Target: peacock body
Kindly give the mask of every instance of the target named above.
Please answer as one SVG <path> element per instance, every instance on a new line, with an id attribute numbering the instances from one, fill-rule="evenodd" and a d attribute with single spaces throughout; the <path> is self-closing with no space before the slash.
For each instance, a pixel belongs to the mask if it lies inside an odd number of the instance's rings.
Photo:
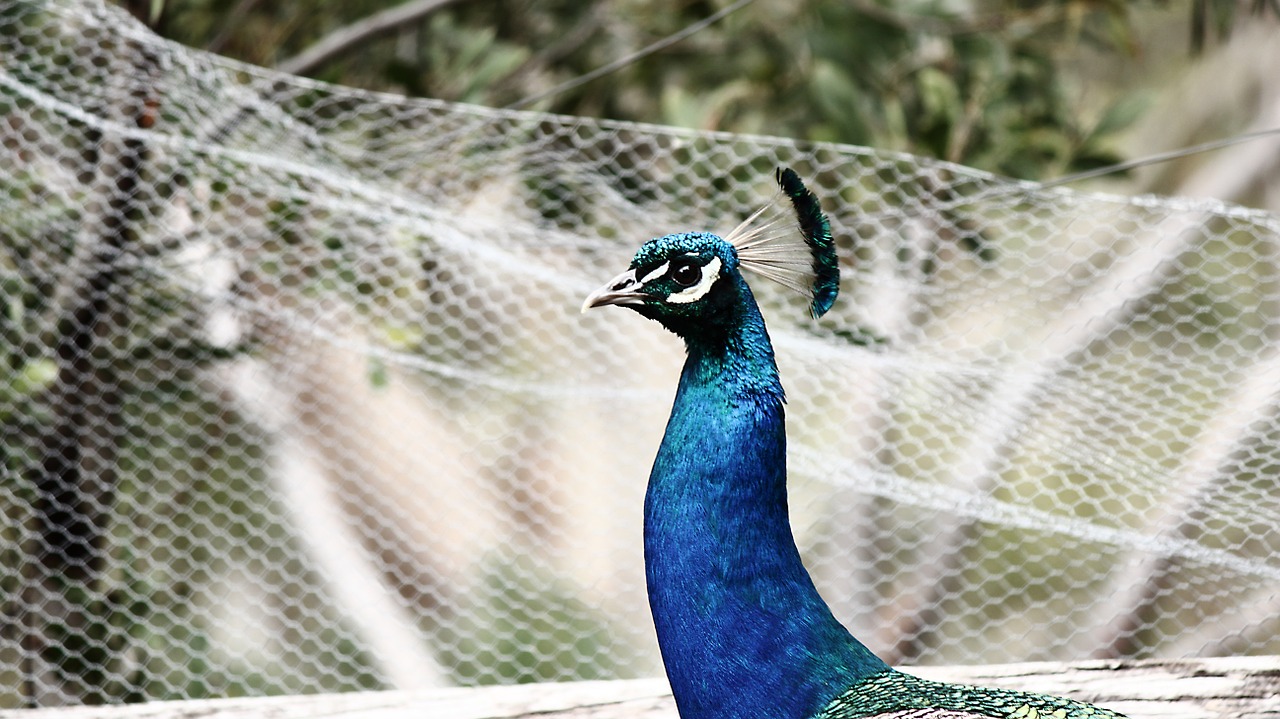
<path id="1" fill-rule="evenodd" d="M 860 717 L 952 719 L 980 717 L 1007 719 L 1121 717 L 1115 712 L 1068 699 L 1030 693 L 931 682 L 892 669 L 855 638 L 834 618 L 803 565 L 790 527 L 787 501 L 784 395 L 765 323 L 741 270 L 754 272 L 810 295 L 813 316 L 821 316 L 835 301 L 839 275 L 829 225 L 816 199 L 791 170 L 781 170 L 777 178 L 790 205 L 785 222 L 753 216 L 724 238 L 708 233 L 679 233 L 651 240 L 639 249 L 627 270 L 587 298 L 582 308 L 620 304 L 658 322 L 684 340 L 687 352 L 670 418 L 651 472 L 644 506 L 644 545 L 647 588 L 662 657 L 681 719 L 854 719 Z"/>

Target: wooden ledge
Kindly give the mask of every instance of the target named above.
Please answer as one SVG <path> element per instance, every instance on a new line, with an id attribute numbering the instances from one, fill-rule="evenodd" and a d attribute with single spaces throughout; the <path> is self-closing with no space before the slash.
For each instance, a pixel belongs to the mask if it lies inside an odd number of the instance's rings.
<path id="1" fill-rule="evenodd" d="M 337 717 L 341 719 L 637 719 L 675 719 L 676 714 L 665 679 L 648 679 L 507 686 L 163 702 L 102 707 L 80 707 L 0 711 L 0 719 L 289 719 L 307 717 Z M 1028 690 L 1064 695 L 1099 703 L 1126 713 L 1133 719 L 1259 719 L 1280 717 L 1280 656 L 1174 660 L 1106 661 L 911 668 L 911 672 L 925 678 Z"/>

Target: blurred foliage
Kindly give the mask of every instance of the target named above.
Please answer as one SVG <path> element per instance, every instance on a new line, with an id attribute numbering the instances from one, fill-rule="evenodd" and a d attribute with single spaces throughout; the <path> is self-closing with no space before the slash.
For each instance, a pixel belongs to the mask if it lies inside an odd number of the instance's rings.
<path id="1" fill-rule="evenodd" d="M 18 173 L 0 178 L 0 209 L 14 218 L 15 233 L 0 228 L 0 383 L 0 422 L 23 437 L 20 424 L 40 415 L 33 403 L 33 398 L 50 387 L 57 377 L 57 366 L 38 342 L 40 322 L 52 303 L 55 288 L 52 279 L 33 269 L 48 257 L 66 262 L 70 257 L 70 243 L 65 241 L 65 235 L 79 220 L 79 210 L 59 199 L 41 179 L 30 173 Z M 9 453 L 24 453 L 15 443 L 0 444 L 0 466 L 12 471 Z M 39 236 L 39 244 L 22 241 L 22 236 Z"/>
<path id="2" fill-rule="evenodd" d="M 618 665 L 616 645 L 620 632 L 611 631 L 605 618 L 578 599 L 580 592 L 532 562 L 493 557 L 481 571 L 478 584 L 460 605 L 464 610 L 451 627 L 431 627 L 431 634 L 456 637 L 455 641 L 445 641 L 438 647 L 443 665 L 449 667 L 454 681 L 463 686 L 554 681 L 563 677 L 564 667 L 572 667 L 572 675 L 582 680 L 613 679 L 626 675 L 625 668 Z"/>
<path id="3" fill-rule="evenodd" d="M 1194 0 L 1191 5 L 1189 33 L 1192 53 L 1202 53 L 1208 45 L 1216 41 L 1223 41 L 1229 38 L 1242 13 L 1252 16 L 1272 15 L 1280 19 L 1280 0 Z"/>
<path id="4" fill-rule="evenodd" d="M 1021 178 L 1043 178 L 1117 162 L 1112 136 L 1136 119 L 1145 105 L 1140 96 L 1120 96 L 1101 107 L 1086 107 L 1076 98 L 1082 79 L 1067 61 L 1083 47 L 1125 63 L 1143 52 L 1134 18 L 1135 8 L 1167 8 L 1167 1 L 1075 0 L 899 0 L 802 1 L 757 0 L 678 44 L 633 63 L 609 77 L 547 98 L 534 106 L 551 112 L 874 146 L 944 159 Z M 318 68 L 315 77 L 342 84 L 494 106 L 513 104 L 638 50 L 728 6 L 728 0 L 600 0 L 593 2 L 499 0 L 451 5 L 387 37 L 369 41 Z M 296 54 L 330 32 L 389 5 L 371 0 L 304 0 L 293 4 L 242 0 L 167 0 L 158 29 L 172 39 L 266 66 Z M 1198 0 L 1185 15 L 1193 51 L 1227 35 L 1241 10 L 1238 0 Z M 1253 13 L 1274 11 L 1273 0 L 1252 0 L 1244 10 Z"/>

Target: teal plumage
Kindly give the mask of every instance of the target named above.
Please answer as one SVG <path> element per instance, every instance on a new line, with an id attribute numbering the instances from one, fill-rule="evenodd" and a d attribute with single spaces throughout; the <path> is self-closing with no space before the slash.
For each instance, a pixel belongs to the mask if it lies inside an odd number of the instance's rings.
<path id="1" fill-rule="evenodd" d="M 909 716 L 915 719 L 943 719 L 947 717 L 992 717 L 998 719 L 1112 719 L 1124 716 L 1113 711 L 1067 698 L 1019 691 L 934 682 L 891 669 L 855 683 L 821 711 L 816 719 L 860 719 L 890 715 Z"/>
<path id="2" fill-rule="evenodd" d="M 645 570 L 651 609 L 663 659 L 681 719 L 857 719 L 868 716 L 901 719 L 953 719 L 985 717 L 996 719 L 1105 719 L 1122 715 L 1072 700 L 1029 693 L 928 682 L 890 668 L 842 627 L 818 593 L 800 558 L 789 523 L 786 493 L 786 447 L 783 393 L 768 333 L 742 269 L 808 294 L 815 318 L 829 310 L 838 295 L 839 270 L 829 225 L 817 199 L 791 170 L 780 170 L 776 178 L 790 205 L 785 229 L 759 211 L 723 238 L 706 232 L 666 235 L 643 244 L 626 271 L 586 298 L 582 309 L 612 304 L 624 306 L 663 325 L 685 341 L 687 356 L 664 437 L 650 474 L 644 513 Z"/>

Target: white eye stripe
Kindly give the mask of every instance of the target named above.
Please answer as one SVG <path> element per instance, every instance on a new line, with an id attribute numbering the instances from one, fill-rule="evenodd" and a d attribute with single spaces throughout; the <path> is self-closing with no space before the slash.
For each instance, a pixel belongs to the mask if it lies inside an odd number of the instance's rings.
<path id="1" fill-rule="evenodd" d="M 665 274 L 669 268 L 670 262 L 666 262 L 640 279 L 640 283 L 643 285 Z"/>
<path id="2" fill-rule="evenodd" d="M 701 268 L 702 276 L 698 284 L 680 292 L 674 293 L 667 297 L 667 302 L 679 304 L 695 302 L 706 295 L 719 277 L 720 269 L 722 264 L 718 257 L 713 257 L 709 263 Z"/>

